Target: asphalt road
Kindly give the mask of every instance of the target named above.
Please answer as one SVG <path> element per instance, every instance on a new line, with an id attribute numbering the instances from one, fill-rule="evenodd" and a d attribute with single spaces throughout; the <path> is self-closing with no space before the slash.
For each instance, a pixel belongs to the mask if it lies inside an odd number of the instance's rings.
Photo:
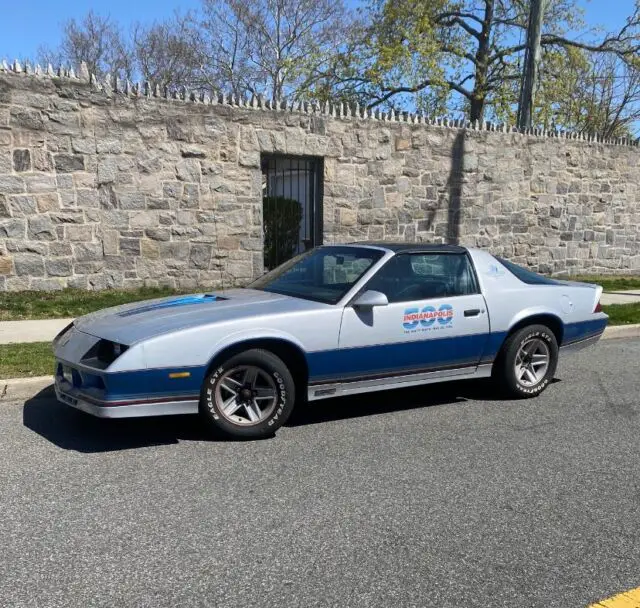
<path id="1" fill-rule="evenodd" d="M 580 607 L 640 584 L 640 341 L 613 340 L 564 360 L 555 383 L 539 398 L 526 401 L 499 401 L 483 383 L 457 383 L 317 403 L 269 440 L 242 443 L 212 440 L 192 417 L 110 422 L 94 419 L 44 398 L 0 405 L 0 605 L 14 607 L 290 607 L 332 606 L 419 607 Z"/>

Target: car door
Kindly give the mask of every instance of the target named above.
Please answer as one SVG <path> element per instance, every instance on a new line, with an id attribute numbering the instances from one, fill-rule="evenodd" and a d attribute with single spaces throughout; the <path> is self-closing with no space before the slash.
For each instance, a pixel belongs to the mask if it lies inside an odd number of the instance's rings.
<path id="1" fill-rule="evenodd" d="M 386 378 L 401 375 L 431 373 L 444 376 L 470 373 L 477 367 L 489 336 L 489 320 L 484 299 L 480 292 L 471 260 L 466 253 L 401 253 L 390 259 L 367 284 L 362 292 L 372 290 L 384 293 L 389 301 L 388 305 L 369 308 L 360 308 L 349 305 L 344 308 L 339 338 L 339 356 L 336 362 L 341 368 L 343 378 L 349 380 L 379 379 L 383 383 Z"/>

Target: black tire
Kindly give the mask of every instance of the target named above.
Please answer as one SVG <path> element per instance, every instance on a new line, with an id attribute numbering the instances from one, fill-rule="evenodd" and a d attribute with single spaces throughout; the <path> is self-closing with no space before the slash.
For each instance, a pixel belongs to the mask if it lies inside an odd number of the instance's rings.
<path id="1" fill-rule="evenodd" d="M 200 414 L 211 426 L 227 435 L 239 438 L 261 438 L 272 436 L 278 428 L 284 424 L 292 412 L 295 402 L 295 383 L 289 370 L 280 358 L 268 351 L 257 349 L 252 349 L 233 356 L 216 366 L 204 381 L 200 401 Z M 275 387 L 275 398 L 271 405 L 272 411 L 262 419 L 256 422 L 236 422 L 223 413 L 219 400 L 224 388 L 217 389 L 219 382 L 228 385 L 229 373 L 247 366 L 261 370 L 260 377 Z M 243 418 L 239 413 L 235 418 Z M 241 413 L 245 406 L 240 406 Z M 269 384 L 265 389 L 269 391 Z M 246 389 L 239 389 L 239 393 Z"/>
<path id="2" fill-rule="evenodd" d="M 554 334 L 546 325 L 530 325 L 515 332 L 507 338 L 495 363 L 492 374 L 494 379 L 508 396 L 518 398 L 530 398 L 539 395 L 553 379 L 556 371 L 558 360 L 558 345 Z M 539 339 L 547 346 L 549 359 L 548 366 L 545 373 L 535 384 L 527 383 L 518 378 L 516 372 L 516 358 L 522 346 L 534 339 Z"/>

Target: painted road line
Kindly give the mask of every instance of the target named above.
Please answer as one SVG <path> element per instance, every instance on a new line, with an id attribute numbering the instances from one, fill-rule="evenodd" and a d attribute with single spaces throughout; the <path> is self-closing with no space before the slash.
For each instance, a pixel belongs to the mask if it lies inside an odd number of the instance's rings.
<path id="1" fill-rule="evenodd" d="M 587 608 L 640 608 L 640 587 L 630 590 L 592 604 Z"/>

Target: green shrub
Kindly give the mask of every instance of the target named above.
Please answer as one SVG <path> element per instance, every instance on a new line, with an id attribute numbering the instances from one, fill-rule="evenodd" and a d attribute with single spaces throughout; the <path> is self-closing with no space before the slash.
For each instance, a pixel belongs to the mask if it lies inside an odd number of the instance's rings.
<path id="1" fill-rule="evenodd" d="M 299 233 L 302 216 L 302 205 L 296 200 L 278 196 L 263 197 L 264 247 L 264 263 L 266 269 L 272 269 L 289 259 L 296 253 L 299 241 Z"/>

